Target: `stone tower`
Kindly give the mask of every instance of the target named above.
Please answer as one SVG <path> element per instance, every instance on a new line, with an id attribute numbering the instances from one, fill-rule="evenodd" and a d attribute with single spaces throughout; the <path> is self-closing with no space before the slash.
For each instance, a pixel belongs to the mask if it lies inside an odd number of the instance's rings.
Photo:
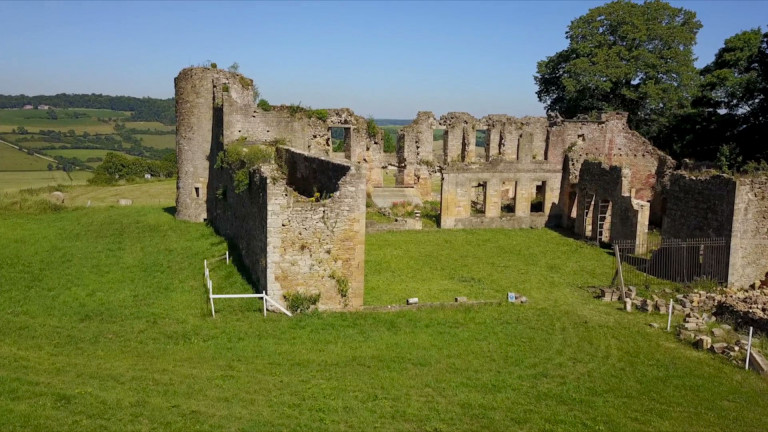
<path id="1" fill-rule="evenodd" d="M 206 221 L 210 198 L 208 191 L 210 173 L 215 163 L 213 159 L 219 150 L 223 148 L 225 105 L 227 99 L 253 104 L 253 81 L 238 73 L 204 67 L 191 67 L 182 70 L 175 79 L 175 89 L 177 124 L 176 137 L 176 148 L 179 170 L 177 184 L 176 213 L 177 219 L 199 222 Z"/>

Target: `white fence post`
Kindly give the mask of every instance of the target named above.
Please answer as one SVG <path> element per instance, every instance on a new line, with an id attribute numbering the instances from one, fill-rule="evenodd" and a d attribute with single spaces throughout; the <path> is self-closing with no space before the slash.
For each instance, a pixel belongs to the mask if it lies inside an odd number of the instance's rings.
<path id="1" fill-rule="evenodd" d="M 673 300 L 670 300 L 669 307 L 668 319 L 667 332 L 669 332 L 671 328 L 671 322 L 673 307 Z"/>
<path id="2" fill-rule="evenodd" d="M 753 327 L 750 327 L 750 328 L 747 351 L 745 365 L 745 369 L 748 370 L 749 368 L 749 361 L 751 352 L 751 348 L 753 331 Z"/>

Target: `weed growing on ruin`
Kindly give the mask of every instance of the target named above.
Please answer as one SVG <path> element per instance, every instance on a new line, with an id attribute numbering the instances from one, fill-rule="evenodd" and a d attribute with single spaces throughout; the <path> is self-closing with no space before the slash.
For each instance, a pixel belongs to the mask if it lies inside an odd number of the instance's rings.
<path id="1" fill-rule="evenodd" d="M 227 84 L 223 84 L 222 87 L 222 91 L 225 92 L 229 92 L 229 85 Z"/>
<path id="2" fill-rule="evenodd" d="M 269 112 L 267 111 L 272 111 L 272 107 L 269 102 L 265 99 L 260 99 L 257 104 L 257 107 L 264 111 Z"/>
<path id="3" fill-rule="evenodd" d="M 249 79 L 244 76 L 240 75 L 238 79 L 242 87 L 246 89 L 253 87 L 253 80 Z"/>
<path id="4" fill-rule="evenodd" d="M 318 304 L 320 297 L 320 293 L 308 293 L 301 291 L 285 292 L 283 296 L 285 300 L 287 308 L 293 313 L 304 313 L 309 311 Z"/>
<path id="5" fill-rule="evenodd" d="M 349 292 L 350 288 L 348 279 L 340 273 L 335 270 L 331 272 L 330 277 L 336 281 L 337 285 L 337 292 L 341 298 L 343 307 L 347 307 L 349 304 Z"/>
<path id="6" fill-rule="evenodd" d="M 413 217 L 416 210 L 421 210 L 421 206 L 419 206 L 408 201 L 399 201 L 393 202 L 390 209 L 392 215 L 396 217 Z"/>
<path id="7" fill-rule="evenodd" d="M 378 125 L 374 121 L 373 117 L 368 117 L 367 120 L 366 128 L 368 136 L 373 139 L 378 135 L 379 131 Z"/>
<path id="8" fill-rule="evenodd" d="M 302 107 L 300 103 L 298 104 L 292 104 L 287 107 L 288 111 L 291 116 L 306 115 L 309 119 L 315 118 L 322 121 L 326 121 L 328 117 L 329 113 L 326 109 L 313 109 L 310 107 Z"/>
<path id="9" fill-rule="evenodd" d="M 275 148 L 276 144 L 268 143 L 266 145 L 246 146 L 244 145 L 246 138 L 241 136 L 238 140 L 228 146 L 222 151 L 218 153 L 214 168 L 227 168 L 233 170 L 233 179 L 236 193 L 240 193 L 244 191 L 249 187 L 250 181 L 250 169 L 263 164 L 272 163 L 275 159 Z"/>

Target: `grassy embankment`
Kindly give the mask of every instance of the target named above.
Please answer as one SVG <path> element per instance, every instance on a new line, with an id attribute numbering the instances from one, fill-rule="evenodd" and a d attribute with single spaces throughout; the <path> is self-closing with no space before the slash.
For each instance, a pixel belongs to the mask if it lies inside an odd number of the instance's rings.
<path id="1" fill-rule="evenodd" d="M 546 230 L 512 230 L 400 232 L 369 235 L 366 247 L 366 304 L 400 303 L 415 295 L 423 302 L 444 301 L 463 294 L 473 299 L 501 300 L 507 291 L 518 291 L 529 297 L 529 304 L 424 308 L 393 312 L 324 313 L 293 317 L 259 315 L 261 304 L 253 299 L 222 300 L 217 303 L 217 319 L 210 318 L 202 277 L 202 260 L 222 254 L 227 245 L 205 225 L 177 221 L 159 206 L 121 208 L 82 208 L 45 214 L 0 213 L 0 323 L 0 430 L 110 431 L 167 430 L 632 430 L 768 430 L 768 381 L 674 340 L 673 335 L 647 327 L 649 321 L 663 322 L 662 316 L 619 312 L 616 305 L 598 302 L 578 286 L 605 283 L 611 276 L 610 257 L 602 251 Z M 211 272 L 217 292 L 246 292 L 249 288 L 233 267 L 217 261 Z"/>

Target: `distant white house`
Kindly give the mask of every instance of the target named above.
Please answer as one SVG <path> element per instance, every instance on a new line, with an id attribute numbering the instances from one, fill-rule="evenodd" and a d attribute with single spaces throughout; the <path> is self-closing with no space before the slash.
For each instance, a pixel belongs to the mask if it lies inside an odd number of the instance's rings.
<path id="1" fill-rule="evenodd" d="M 42 105 L 38 105 L 37 108 L 39 110 L 46 110 L 53 107 L 48 105 L 40 104 Z"/>
<path id="2" fill-rule="evenodd" d="M 21 108 L 24 110 L 30 110 L 34 109 L 33 105 L 31 105 L 27 104 L 29 105 L 25 105 Z"/>

